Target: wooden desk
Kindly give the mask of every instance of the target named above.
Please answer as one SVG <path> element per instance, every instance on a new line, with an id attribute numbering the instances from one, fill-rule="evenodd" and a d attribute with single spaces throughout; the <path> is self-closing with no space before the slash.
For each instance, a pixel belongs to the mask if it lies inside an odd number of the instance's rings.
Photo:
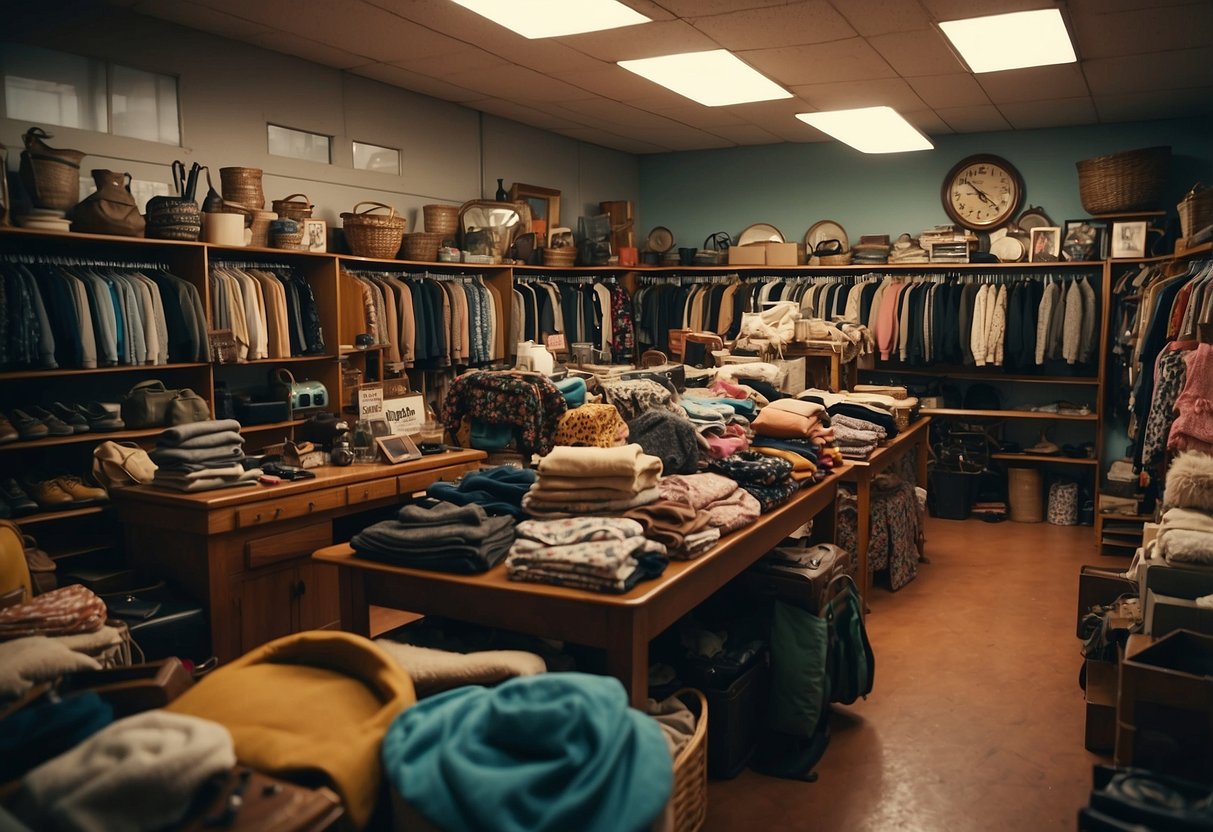
<path id="1" fill-rule="evenodd" d="M 660 579 L 642 582 L 627 593 L 616 595 L 551 585 L 510 581 L 503 563 L 480 575 L 459 575 L 401 567 L 356 557 L 348 543 L 318 550 L 313 557 L 319 562 L 338 566 L 343 627 L 368 636 L 370 604 L 447 617 L 605 649 L 609 673 L 624 682 L 634 706 L 643 707 L 648 694 L 648 642 L 715 592 L 808 520 L 817 516 L 816 531 L 832 541 L 838 478 L 836 474 L 805 490 L 745 529 L 729 534 L 707 553 L 691 561 L 672 561 Z"/>
<path id="2" fill-rule="evenodd" d="M 793 342 L 785 347 L 783 354 L 788 358 L 804 357 L 807 364 L 828 364 L 828 386 L 831 391 L 838 392 L 844 389 L 852 390 L 858 382 L 857 366 L 858 358 L 847 361 L 843 361 L 843 355 L 828 347 L 814 346 L 799 342 Z M 808 387 L 816 386 L 821 387 L 822 379 L 814 372 L 814 380 L 819 382 L 815 385 L 808 384 L 806 378 L 805 383 Z M 846 373 L 845 382 L 843 376 L 844 368 Z"/>
<path id="3" fill-rule="evenodd" d="M 873 478 L 903 458 L 913 446 L 916 456 L 916 468 L 917 486 L 927 488 L 927 467 L 930 417 L 921 417 L 899 433 L 896 437 L 877 449 L 865 461 L 849 460 L 850 466 L 842 474 L 843 481 L 855 483 L 857 495 L 857 564 L 861 590 L 865 598 L 871 585 L 868 552 L 870 540 L 871 505 L 871 485 Z"/>
<path id="4" fill-rule="evenodd" d="M 123 525 L 128 562 L 173 582 L 206 607 L 211 633 L 211 650 L 226 662 L 275 637 L 302 630 L 339 626 L 340 606 L 335 571 L 311 560 L 313 550 L 333 543 L 333 519 L 399 503 L 437 480 L 452 480 L 480 466 L 484 452 L 461 449 L 397 465 L 324 466 L 312 470 L 317 477 L 270 486 L 258 485 L 188 494 L 143 485 L 113 491 L 113 500 Z"/>

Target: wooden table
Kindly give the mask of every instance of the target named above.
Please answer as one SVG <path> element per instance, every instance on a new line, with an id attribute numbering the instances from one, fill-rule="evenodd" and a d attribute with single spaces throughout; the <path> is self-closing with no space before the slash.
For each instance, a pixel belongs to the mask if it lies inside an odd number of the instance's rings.
<path id="1" fill-rule="evenodd" d="M 894 438 L 878 448 L 865 460 L 848 460 L 850 466 L 842 474 L 843 481 L 854 483 L 856 487 L 857 501 L 857 564 L 861 590 L 865 599 L 872 583 L 869 569 L 869 553 L 871 513 L 871 485 L 873 478 L 900 460 L 914 447 L 916 457 L 916 469 L 917 485 L 927 488 L 927 469 L 930 417 L 920 417 Z"/>
<path id="2" fill-rule="evenodd" d="M 828 347 L 811 345 L 800 342 L 793 342 L 784 348 L 783 355 L 787 358 L 805 357 L 807 364 L 811 362 L 819 364 L 824 363 L 828 365 L 828 386 L 831 391 L 838 392 L 844 389 L 854 389 L 858 379 L 857 368 L 859 359 L 853 358 L 849 361 L 844 361 L 842 353 Z M 820 382 L 818 374 L 814 373 L 814 379 Z M 845 368 L 846 374 L 845 381 L 842 374 Z M 801 379 L 802 383 L 807 384 L 807 379 Z M 822 387 L 819 383 L 814 386 Z"/>
<path id="3" fill-rule="evenodd" d="M 460 575 L 401 567 L 356 557 L 348 544 L 326 547 L 313 554 L 317 562 L 338 566 L 343 628 L 370 636 L 369 606 L 376 605 L 441 616 L 605 649 L 608 671 L 626 685 L 633 705 L 642 708 L 648 695 L 648 643 L 811 518 L 817 518 L 814 531 L 828 541 L 833 539 L 838 474 L 804 490 L 748 527 L 728 535 L 706 553 L 690 561 L 672 561 L 660 578 L 638 584 L 629 592 L 616 595 L 544 584 L 509 581 L 503 563 L 480 575 Z"/>
<path id="4" fill-rule="evenodd" d="M 112 494 L 123 527 L 128 563 L 174 583 L 207 608 L 213 653 L 226 662 L 278 636 L 302 630 L 340 626 L 340 606 L 335 571 L 311 560 L 312 551 L 334 543 L 334 519 L 404 502 L 436 480 L 454 480 L 487 458 L 481 451 L 459 449 L 396 465 L 368 464 L 310 469 L 317 477 L 270 486 L 258 485 L 188 494 L 144 485 L 116 490 Z"/>

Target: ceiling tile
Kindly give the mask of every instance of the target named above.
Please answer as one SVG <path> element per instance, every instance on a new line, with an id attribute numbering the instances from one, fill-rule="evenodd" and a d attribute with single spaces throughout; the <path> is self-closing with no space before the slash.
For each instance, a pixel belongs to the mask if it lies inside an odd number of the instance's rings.
<path id="1" fill-rule="evenodd" d="M 567 73 L 600 71 L 614 65 L 595 58 L 553 39 L 501 39 L 488 46 L 488 51 L 508 61 L 526 66 L 537 71 L 562 77 Z"/>
<path id="2" fill-rule="evenodd" d="M 620 126 L 635 127 L 647 127 L 656 129 L 679 126 L 678 122 L 660 115 L 645 111 L 620 103 L 599 98 L 560 102 L 559 106 L 563 110 L 580 116 L 593 118 L 599 123 L 613 123 Z"/>
<path id="3" fill-rule="evenodd" d="M 712 38 L 722 47 L 731 50 L 756 49 L 824 42 L 856 37 L 856 33 L 846 19 L 826 0 L 810 0 L 810 2 L 794 2 L 783 5 L 743 10 L 708 16 L 692 16 L 688 18 L 695 27 Z"/>
<path id="4" fill-rule="evenodd" d="M 898 78 L 890 78 L 867 81 L 850 81 L 826 84 L 801 85 L 790 88 L 796 95 L 807 102 L 816 110 L 829 110 L 886 105 L 900 112 L 923 109 L 926 105 L 905 80 Z"/>
<path id="5" fill-rule="evenodd" d="M 716 14 L 727 14 L 742 9 L 750 9 L 784 5 L 788 0 L 661 0 L 660 4 L 671 12 L 681 17 L 700 16 Z"/>
<path id="6" fill-rule="evenodd" d="M 963 71 L 967 68 L 954 53 L 942 32 L 935 28 L 917 31 L 890 33 L 873 37 L 869 41 L 872 47 L 902 76 L 938 75 Z"/>
<path id="7" fill-rule="evenodd" d="M 584 126 L 582 122 L 561 114 L 555 114 L 539 109 L 495 98 L 488 98 L 461 102 L 464 106 L 543 129 L 567 128 Z"/>
<path id="8" fill-rule="evenodd" d="M 1086 97 L 1090 93 L 1078 63 L 1070 64 L 1036 67 L 977 75 L 978 82 L 995 104 L 1076 97 Z"/>
<path id="9" fill-rule="evenodd" d="M 937 108 L 935 112 L 943 121 L 957 133 L 993 132 L 1006 130 L 1010 129 L 1010 124 L 993 105 L 981 106 L 946 108 Z"/>
<path id="10" fill-rule="evenodd" d="M 936 109 L 979 106 L 989 104 L 989 98 L 975 77 L 969 73 L 954 73 L 945 75 L 911 77 L 906 80 L 920 98 L 929 106 Z"/>
<path id="11" fill-rule="evenodd" d="M 633 107 L 671 119 L 680 123 L 707 129 L 723 126 L 734 126 L 746 123 L 744 119 L 730 107 L 707 107 L 681 98 L 673 105 L 666 105 L 659 99 L 634 100 L 625 102 Z"/>
<path id="12" fill-rule="evenodd" d="M 177 0 L 139 0 L 133 7 L 134 11 L 163 19 L 191 28 L 238 40 L 246 40 L 267 30 L 264 24 L 253 22 L 216 10 Z"/>
<path id="13" fill-rule="evenodd" d="M 738 52 L 740 58 L 785 87 L 843 81 L 895 77 L 893 70 L 867 42 L 859 38 L 829 43 Z"/>
<path id="14" fill-rule="evenodd" d="M 1209 76 L 1209 67 L 1213 62 L 1213 47 L 1153 54 L 1146 61 L 1137 56 L 1125 56 L 1084 61 L 1082 67 L 1092 93 L 1098 95 L 1112 95 L 1166 89 L 1180 89 L 1193 86 L 1204 86 Z"/>
<path id="15" fill-rule="evenodd" d="M 939 116 L 936 111 L 928 109 L 905 111 L 902 115 L 909 123 L 928 136 L 936 136 L 950 134 L 956 131 Z"/>
<path id="16" fill-rule="evenodd" d="M 1033 129 L 1045 127 L 1091 124 L 1097 122 L 1096 110 L 1092 100 L 1086 97 L 1053 100 L 1017 102 L 1000 105 L 999 109 L 1014 129 Z"/>
<path id="17" fill-rule="evenodd" d="M 1213 114 L 1213 86 L 1207 85 L 1183 90 L 1157 90 L 1124 95 L 1094 96 L 1095 107 L 1101 122 L 1114 122 L 1150 119 L 1163 119 Z"/>
<path id="18" fill-rule="evenodd" d="M 581 127 L 579 128 L 559 128 L 553 131 L 566 137 L 631 153 L 642 154 L 669 152 L 670 148 L 628 137 L 621 136 L 594 128 Z"/>
<path id="19" fill-rule="evenodd" d="M 718 48 L 716 43 L 684 20 L 658 21 L 623 29 L 594 32 L 561 38 L 562 42 L 587 55 L 600 60 L 612 62 Z"/>
<path id="20" fill-rule="evenodd" d="M 504 64 L 490 71 L 458 72 L 445 74 L 443 79 L 457 85 L 479 90 L 490 96 L 524 102 L 540 100 L 552 101 L 575 100 L 586 97 L 584 91 L 556 79 L 517 65 Z"/>
<path id="21" fill-rule="evenodd" d="M 1138 9 L 1147 9 L 1174 6 L 1194 6 L 1207 2 L 1207 0 L 1067 0 L 1072 14 L 1110 13 Z"/>
<path id="22" fill-rule="evenodd" d="M 834 0 L 841 14 L 846 17 L 859 34 L 866 37 L 893 32 L 903 32 L 920 30 L 931 27 L 931 19 L 920 4 L 903 0 Z"/>
<path id="23" fill-rule="evenodd" d="M 1213 37 L 1213 2 L 1196 5 L 1173 6 L 1108 13 L 1090 13 L 1074 16 L 1074 34 L 1078 51 L 1084 59 L 1161 52 L 1206 46 Z"/>
<path id="24" fill-rule="evenodd" d="M 348 69 L 369 63 L 364 56 L 351 54 L 324 44 L 291 33 L 276 31 L 267 31 L 251 38 L 249 42 L 267 49 L 292 55 L 320 64 L 340 69 Z"/>
<path id="25" fill-rule="evenodd" d="M 481 93 L 461 87 L 397 66 L 382 64 L 372 64 L 349 70 L 353 73 L 439 99 L 456 102 L 463 102 L 483 98 Z"/>
<path id="26" fill-rule="evenodd" d="M 432 55 L 410 55 L 389 63 L 438 78 L 443 78 L 457 74 L 466 74 L 482 72 L 493 72 L 510 65 L 508 61 L 476 46 L 454 42 L 452 47 L 440 54 Z"/>
<path id="27" fill-rule="evenodd" d="M 603 65 L 601 70 L 562 73 L 560 77 L 562 81 L 584 90 L 616 100 L 629 100 L 635 98 L 652 96 L 658 91 L 665 93 L 679 100 L 685 101 L 686 99 L 653 82 L 612 63 Z"/>
<path id="28" fill-rule="evenodd" d="M 712 127 L 707 131 L 741 146 L 782 143 L 784 139 L 756 125 L 741 124 Z"/>
<path id="29" fill-rule="evenodd" d="M 1054 0 L 919 0 L 936 21 L 945 21 L 1006 13 L 1011 12 L 1056 7 Z"/>
<path id="30" fill-rule="evenodd" d="M 695 129 L 679 125 L 662 128 L 641 128 L 629 130 L 629 135 L 644 141 L 678 151 L 725 148 L 735 146 L 735 143 L 719 136 Z"/>

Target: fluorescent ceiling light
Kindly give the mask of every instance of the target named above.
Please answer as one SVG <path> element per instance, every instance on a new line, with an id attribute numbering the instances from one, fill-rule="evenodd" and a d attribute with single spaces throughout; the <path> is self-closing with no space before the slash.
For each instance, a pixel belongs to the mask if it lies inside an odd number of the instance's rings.
<path id="1" fill-rule="evenodd" d="M 614 0 L 500 0 L 452 0 L 457 4 L 485 17 L 529 39 L 563 36 L 622 27 L 651 22 L 649 18 Z"/>
<path id="2" fill-rule="evenodd" d="M 865 153 L 889 153 L 933 149 L 933 144 L 891 107 L 878 106 L 866 108 L 797 114 L 797 118 Z"/>
<path id="3" fill-rule="evenodd" d="M 1042 9 L 943 22 L 939 25 L 974 73 L 981 73 L 1076 62 L 1076 55 L 1059 9 Z"/>
<path id="4" fill-rule="evenodd" d="M 746 64 L 726 50 L 720 49 L 617 62 L 619 66 L 706 106 L 718 106 L 786 98 L 790 98 L 792 94 Z"/>

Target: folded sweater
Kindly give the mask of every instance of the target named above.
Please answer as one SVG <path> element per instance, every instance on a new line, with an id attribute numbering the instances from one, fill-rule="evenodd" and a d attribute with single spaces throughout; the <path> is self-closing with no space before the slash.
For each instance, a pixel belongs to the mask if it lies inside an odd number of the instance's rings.
<path id="1" fill-rule="evenodd" d="M 638 478 L 644 475 L 661 475 L 661 463 L 658 458 L 646 455 L 638 443 L 612 448 L 598 448 L 559 446 L 540 459 L 538 470 L 540 477 L 551 475 L 567 477 L 629 477 Z"/>

